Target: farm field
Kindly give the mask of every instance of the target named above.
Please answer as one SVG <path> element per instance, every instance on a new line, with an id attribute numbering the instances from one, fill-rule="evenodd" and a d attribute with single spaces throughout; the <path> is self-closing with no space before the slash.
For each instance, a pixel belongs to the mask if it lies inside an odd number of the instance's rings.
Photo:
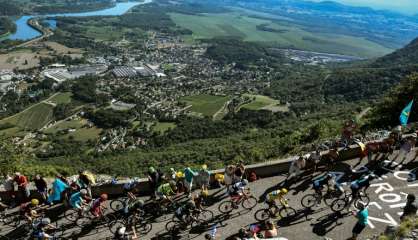
<path id="1" fill-rule="evenodd" d="M 274 112 L 283 111 L 288 111 L 288 107 L 284 105 L 280 105 L 280 101 L 271 98 L 267 96 L 259 95 L 255 95 L 245 94 L 244 96 L 250 97 L 251 99 L 256 98 L 252 102 L 244 105 L 240 108 L 243 108 L 251 110 L 260 110 L 264 109 L 265 110 L 269 110 Z"/>
<path id="2" fill-rule="evenodd" d="M 215 37 L 224 37 L 226 36 L 239 38 L 246 41 L 261 42 L 278 45 L 284 48 L 295 48 L 312 51 L 353 55 L 363 57 L 374 57 L 383 55 L 392 51 L 391 49 L 382 46 L 378 44 L 363 38 L 337 34 L 311 33 L 302 29 L 298 25 L 278 20 L 274 23 L 269 20 L 252 17 L 246 15 L 247 13 L 243 11 L 238 11 L 230 13 L 190 15 L 177 13 L 170 13 L 171 17 L 176 24 L 185 28 L 190 29 L 194 34 L 185 36 L 186 40 L 191 41 L 202 39 L 209 39 Z M 270 29 L 269 31 L 261 30 L 256 27 L 262 25 L 266 28 Z"/>
<path id="3" fill-rule="evenodd" d="M 84 142 L 90 140 L 97 140 L 99 136 L 102 131 L 102 129 L 94 127 L 90 128 L 85 128 L 79 129 L 74 132 L 64 135 L 63 134 L 63 138 L 73 138 L 75 141 L 79 141 Z"/>
<path id="4" fill-rule="evenodd" d="M 53 106 L 46 103 L 42 102 L 32 106 L 17 114 L 9 118 L 0 121 L 0 123 L 9 123 L 14 125 L 22 129 L 33 129 L 33 130 L 41 128 L 53 119 Z"/>
<path id="5" fill-rule="evenodd" d="M 204 94 L 201 95 L 191 96 L 181 98 L 180 101 L 184 102 L 188 105 L 192 105 L 193 106 L 189 109 L 193 112 L 199 113 L 205 116 L 207 116 L 211 117 L 224 106 L 224 104 L 231 98 L 228 96 L 216 96 Z"/>
<path id="6" fill-rule="evenodd" d="M 61 130 L 64 130 L 72 128 L 75 129 L 80 129 L 84 124 L 85 126 L 86 122 L 85 120 L 72 120 L 68 121 L 62 121 L 53 126 L 49 128 L 44 130 L 44 133 L 50 134 L 51 133 L 56 133 Z"/>
<path id="7" fill-rule="evenodd" d="M 170 129 L 172 129 L 176 127 L 176 124 L 171 122 L 157 122 L 153 129 L 154 132 L 158 132 L 162 134 L 163 133 L 169 130 Z"/>
<path id="8" fill-rule="evenodd" d="M 71 92 L 63 92 L 65 93 L 60 93 L 56 95 L 49 99 L 49 102 L 56 104 L 63 104 L 70 103 L 72 99 L 71 100 L 72 94 Z"/>

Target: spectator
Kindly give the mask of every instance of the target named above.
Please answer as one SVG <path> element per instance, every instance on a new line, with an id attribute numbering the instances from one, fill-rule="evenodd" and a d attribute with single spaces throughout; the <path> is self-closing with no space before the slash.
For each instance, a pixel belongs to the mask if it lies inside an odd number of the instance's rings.
<path id="1" fill-rule="evenodd" d="M 184 171 L 185 176 L 184 181 L 185 189 L 189 197 L 191 195 L 193 180 L 194 177 L 197 176 L 197 172 L 196 174 L 190 167 L 186 167 Z"/>
<path id="2" fill-rule="evenodd" d="M 278 231 L 275 225 L 271 220 L 267 220 L 265 224 L 266 225 L 266 229 L 263 234 L 264 238 L 273 238 L 278 237 Z"/>
<path id="3" fill-rule="evenodd" d="M 315 151 L 311 153 L 307 159 L 308 159 L 308 161 L 312 162 L 313 166 L 312 171 L 313 169 L 312 175 L 315 174 L 316 171 L 321 159 L 321 151 L 320 153 L 319 149 L 316 149 Z"/>
<path id="4" fill-rule="evenodd" d="M 16 205 L 15 196 L 16 198 L 14 191 L 14 182 L 13 178 L 9 175 L 6 175 L 5 180 L 3 184 L 4 189 L 6 194 L 11 200 L 11 207 L 14 207 Z"/>
<path id="5" fill-rule="evenodd" d="M 289 169 L 289 173 L 288 180 L 290 180 L 294 177 L 299 177 L 301 173 L 302 168 L 304 168 L 306 163 L 305 157 L 301 156 L 300 157 L 296 159 L 293 161 L 292 162 Z"/>
<path id="6" fill-rule="evenodd" d="M 201 187 L 202 191 L 208 191 L 208 187 L 210 182 L 210 173 L 207 169 L 207 165 L 205 163 L 201 168 L 198 174 L 199 178 L 199 183 Z"/>
<path id="7" fill-rule="evenodd" d="M 229 190 L 229 187 L 233 184 L 233 180 L 235 168 L 233 165 L 229 165 L 225 168 L 224 177 L 224 183 L 226 187 L 228 193 Z"/>
<path id="8" fill-rule="evenodd" d="M 51 191 L 48 197 L 47 203 L 49 204 L 53 204 L 55 202 L 59 202 L 61 201 L 65 191 L 69 189 L 69 187 L 66 183 L 62 181 L 60 176 L 58 175 L 57 175 L 52 185 Z"/>
<path id="9" fill-rule="evenodd" d="M 150 186 L 153 192 L 153 193 L 151 197 L 152 199 L 155 198 L 157 189 L 160 183 L 160 174 L 155 169 L 155 168 L 151 166 L 148 171 L 148 181 L 150 182 Z"/>
<path id="10" fill-rule="evenodd" d="M 44 202 L 45 201 L 47 200 L 47 183 L 44 178 L 37 174 L 34 179 L 34 181 L 37 191 L 41 196 Z"/>
<path id="11" fill-rule="evenodd" d="M 353 213 L 356 218 L 357 218 L 357 222 L 352 231 L 352 237 L 349 239 L 353 240 L 356 240 L 358 236 L 364 229 L 367 226 L 368 222 L 368 210 L 361 201 L 358 203 L 359 207 L 359 211 Z"/>
<path id="12" fill-rule="evenodd" d="M 405 142 L 402 144 L 398 158 L 400 157 L 402 159 L 401 162 L 401 163 L 406 160 L 409 154 L 412 150 L 413 148 L 416 144 L 416 134 L 414 134 L 403 141 Z"/>
<path id="13" fill-rule="evenodd" d="M 400 218 L 402 222 L 405 218 L 410 217 L 415 217 L 418 209 L 418 203 L 416 202 L 416 198 L 414 194 L 408 194 L 407 197 L 407 201 L 405 206 L 403 209 L 403 213 Z"/>
<path id="14" fill-rule="evenodd" d="M 78 187 L 79 185 L 79 189 L 85 189 L 87 190 L 87 194 L 91 199 L 92 194 L 91 193 L 91 187 L 94 183 L 94 179 L 93 175 L 89 172 L 85 171 L 79 171 L 79 176 L 77 182 Z"/>
<path id="15" fill-rule="evenodd" d="M 329 152 L 327 156 L 328 156 L 329 163 L 328 165 L 330 171 L 335 165 L 338 161 L 340 156 L 339 153 L 338 148 L 339 147 L 335 146 L 330 150 L 329 151 Z"/>
<path id="16" fill-rule="evenodd" d="M 28 187 L 28 182 L 27 177 L 18 172 L 15 173 L 14 181 L 17 185 L 18 186 L 18 190 L 22 195 L 24 199 L 26 202 L 30 195 L 30 191 Z"/>
<path id="17" fill-rule="evenodd" d="M 234 172 L 233 183 L 239 182 L 243 179 L 245 172 L 245 166 L 241 160 L 235 168 Z"/>

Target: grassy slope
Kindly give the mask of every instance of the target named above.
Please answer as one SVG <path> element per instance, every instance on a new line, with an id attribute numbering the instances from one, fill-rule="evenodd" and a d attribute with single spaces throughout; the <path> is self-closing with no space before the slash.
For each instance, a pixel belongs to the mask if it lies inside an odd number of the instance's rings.
<path id="1" fill-rule="evenodd" d="M 42 127 L 50 121 L 52 120 L 53 116 L 53 106 L 42 102 L 31 107 L 17 114 L 12 117 L 5 120 L 0 121 L 2 123 L 8 122 L 19 127 L 23 129 L 38 129 Z"/>
<path id="2" fill-rule="evenodd" d="M 60 93 L 49 99 L 50 102 L 57 104 L 63 104 L 70 103 L 71 101 L 72 93 L 70 92 L 66 92 L 64 93 Z"/>
<path id="3" fill-rule="evenodd" d="M 256 98 L 254 102 L 253 100 L 251 103 L 243 105 L 242 108 L 244 108 L 252 110 L 259 110 L 267 106 L 272 105 L 276 105 L 280 103 L 280 101 L 276 100 L 266 96 L 259 95 L 255 95 L 245 94 L 247 96 L 251 98 Z"/>
<path id="4" fill-rule="evenodd" d="M 284 47 L 294 47 L 306 50 L 354 55 L 365 57 L 374 57 L 383 55 L 392 51 L 391 50 L 373 42 L 361 38 L 335 34 L 313 34 L 287 22 L 282 24 L 274 23 L 268 20 L 255 18 L 242 15 L 243 11 L 224 14 L 212 14 L 190 15 L 174 13 L 170 14 L 175 23 L 193 31 L 193 36 L 187 36 L 188 40 L 201 39 L 223 36 L 233 36 L 241 38 L 247 41 L 268 42 L 278 44 Z M 284 32 L 270 32 L 257 30 L 256 26 L 262 24 L 268 24 L 269 28 L 280 30 L 284 30 Z"/>
<path id="5" fill-rule="evenodd" d="M 200 113 L 206 116 L 212 116 L 220 109 L 224 106 L 225 102 L 226 102 L 231 98 L 229 97 L 207 95 L 203 94 L 203 95 L 190 96 L 181 98 L 181 101 L 186 102 L 187 105 L 192 105 L 191 109 L 190 110 L 194 112 Z"/>

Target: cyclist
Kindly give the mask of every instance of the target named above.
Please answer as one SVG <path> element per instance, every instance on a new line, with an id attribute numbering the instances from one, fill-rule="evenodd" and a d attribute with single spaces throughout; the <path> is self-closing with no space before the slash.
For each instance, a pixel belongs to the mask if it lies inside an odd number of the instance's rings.
<path id="1" fill-rule="evenodd" d="M 103 211 L 106 207 L 104 205 L 108 198 L 108 195 L 104 193 L 105 194 L 101 194 L 100 197 L 94 200 L 91 208 L 90 209 L 91 214 L 96 218 L 103 216 Z"/>
<path id="2" fill-rule="evenodd" d="M 351 205 L 359 196 L 359 193 L 362 189 L 364 193 L 370 186 L 370 182 L 376 178 L 377 177 L 373 174 L 370 174 L 352 182 L 350 186 L 351 191 L 352 193 L 352 197 L 348 205 L 347 204 L 347 209 L 349 209 Z"/>
<path id="3" fill-rule="evenodd" d="M 171 202 L 171 199 L 168 197 L 175 194 L 175 191 L 177 191 L 177 187 L 175 182 L 173 181 L 169 181 L 171 182 L 160 185 L 157 189 L 157 194 L 156 194 L 160 201 L 161 200 L 167 200 Z"/>
<path id="4" fill-rule="evenodd" d="M 130 180 L 130 181 L 124 184 L 123 186 L 123 190 L 124 194 L 126 194 L 128 197 L 133 199 L 136 198 L 134 194 L 135 188 L 137 184 L 137 181 L 135 180 Z"/>
<path id="5" fill-rule="evenodd" d="M 190 223 L 190 220 L 194 218 L 192 214 L 193 211 L 198 211 L 196 208 L 195 202 L 192 200 L 188 200 L 187 203 L 177 209 L 174 214 L 177 219 L 182 223 L 186 224 Z"/>
<path id="6" fill-rule="evenodd" d="M 33 219 L 39 217 L 39 216 L 35 210 L 34 210 L 39 204 L 39 200 L 37 199 L 32 199 L 30 202 L 24 203 L 20 205 L 20 214 L 26 218 L 29 222 L 32 222 Z"/>
<path id="7" fill-rule="evenodd" d="M 330 183 L 333 177 L 333 174 L 329 173 L 319 178 L 315 180 L 314 179 L 313 186 L 314 191 L 315 189 L 316 194 L 320 196 L 318 199 L 318 204 L 319 204 L 322 197 L 322 191 L 325 185 L 328 187 L 330 186 Z"/>
<path id="8" fill-rule="evenodd" d="M 285 205 L 287 204 L 287 200 L 283 197 L 288 193 L 288 190 L 285 188 L 281 188 L 283 189 L 273 191 L 268 194 L 266 198 L 266 203 L 268 204 L 269 208 L 273 208 L 278 209 L 276 202 L 277 199 L 280 203 L 280 204 Z"/>
<path id="9" fill-rule="evenodd" d="M 40 220 L 35 222 L 33 225 L 34 232 L 33 233 L 33 237 L 38 240 L 54 239 L 54 237 L 46 233 L 46 230 L 51 229 L 56 229 L 56 227 L 52 225 L 51 224 L 51 220 L 48 218 L 43 218 Z"/>
<path id="10" fill-rule="evenodd" d="M 85 189 L 81 189 L 80 191 L 75 193 L 71 195 L 69 202 L 70 202 L 70 206 L 73 208 L 79 209 L 79 213 L 81 214 L 83 210 L 84 205 L 86 205 L 87 201 L 88 199 L 89 201 L 88 195 L 88 191 Z"/>
<path id="11" fill-rule="evenodd" d="M 231 197 L 237 196 L 241 196 L 242 194 L 242 192 L 248 184 L 248 180 L 244 179 L 242 179 L 242 180 L 232 185 L 231 189 L 230 189 L 229 193 Z"/>

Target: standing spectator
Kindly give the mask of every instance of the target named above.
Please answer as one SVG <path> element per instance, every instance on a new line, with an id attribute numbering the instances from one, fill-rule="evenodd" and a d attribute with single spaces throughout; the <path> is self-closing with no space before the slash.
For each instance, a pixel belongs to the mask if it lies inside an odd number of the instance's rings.
<path id="1" fill-rule="evenodd" d="M 304 168 L 306 163 L 305 157 L 301 156 L 300 157 L 296 159 L 293 161 L 292 162 L 289 169 L 289 174 L 288 178 L 289 182 L 292 178 L 296 177 L 299 177 L 301 173 L 302 168 Z"/>
<path id="2" fill-rule="evenodd" d="M 47 203 L 49 204 L 53 204 L 55 202 L 59 202 L 61 201 L 63 196 L 65 197 L 64 195 L 65 191 L 69 191 L 69 185 L 63 181 L 61 180 L 61 176 L 59 175 L 57 175 L 52 185 L 51 191 L 48 197 Z M 72 193 L 68 192 L 68 196 Z M 66 198 L 67 201 L 69 197 Z"/>
<path id="3" fill-rule="evenodd" d="M 79 176 L 77 182 L 78 187 L 79 185 L 79 189 L 85 189 L 87 190 L 87 194 L 91 199 L 92 194 L 91 193 L 91 187 L 94 183 L 94 178 L 90 172 L 84 171 L 79 171 Z"/>
<path id="4" fill-rule="evenodd" d="M 10 202 L 11 207 L 14 207 L 17 203 L 15 198 L 16 198 L 14 190 L 14 182 L 13 178 L 9 175 L 6 175 L 5 180 L 3 184 L 4 190 L 5 188 L 6 195 L 10 198 L 11 202 Z"/>
<path id="5" fill-rule="evenodd" d="M 407 201 L 405 206 L 403 209 L 403 213 L 400 218 L 402 222 L 405 218 L 410 217 L 415 217 L 417 213 L 418 207 L 418 203 L 416 202 L 416 198 L 414 194 L 408 194 L 407 197 Z"/>
<path id="6" fill-rule="evenodd" d="M 402 144 L 398 158 L 400 157 L 402 159 L 401 162 L 401 163 L 406 160 L 409 154 L 412 150 L 413 148 L 416 144 L 416 134 L 413 134 L 413 135 L 405 139 L 403 144 Z"/>
<path id="7" fill-rule="evenodd" d="M 148 180 L 150 184 L 150 187 L 152 191 L 151 199 L 154 199 L 156 196 L 156 192 L 158 187 L 160 183 L 160 174 L 156 170 L 155 168 L 151 166 L 148 171 Z"/>
<path id="8" fill-rule="evenodd" d="M 17 185 L 18 187 L 18 191 L 21 193 L 24 200 L 26 202 L 30 195 L 30 191 L 28 187 L 28 182 L 27 177 L 18 172 L 15 173 L 14 181 Z"/>
<path id="9" fill-rule="evenodd" d="M 267 220 L 265 224 L 266 228 L 266 229 L 263 234 L 264 238 L 274 238 L 278 237 L 278 230 L 274 223 L 270 220 Z"/>
<path id="10" fill-rule="evenodd" d="M 368 210 L 361 201 L 358 203 L 359 207 L 359 211 L 355 212 L 353 212 L 354 216 L 357 218 L 357 222 L 352 231 L 352 235 L 353 233 L 351 240 L 356 240 L 358 236 L 364 229 L 367 226 L 368 222 Z"/>
<path id="11" fill-rule="evenodd" d="M 243 179 L 245 172 L 245 166 L 241 160 L 236 166 L 234 170 L 233 183 L 235 183 L 239 182 Z"/>
<path id="12" fill-rule="evenodd" d="M 319 149 L 317 149 L 309 155 L 308 160 L 308 161 L 312 162 L 313 165 L 312 170 L 313 170 L 312 175 L 315 174 L 316 171 L 320 162 L 321 158 L 321 151 L 320 153 Z"/>
<path id="13" fill-rule="evenodd" d="M 37 174 L 34 179 L 34 181 L 36 188 L 38 192 L 41 196 L 44 202 L 45 201 L 47 200 L 47 183 L 44 178 Z"/>
<path id="14" fill-rule="evenodd" d="M 184 171 L 185 176 L 184 181 L 185 189 L 189 197 L 190 196 L 191 196 L 193 180 L 194 177 L 197 176 L 197 173 L 193 171 L 190 167 L 186 167 Z"/>
<path id="15" fill-rule="evenodd" d="M 229 187 L 233 184 L 233 180 L 235 167 L 233 165 L 229 165 L 225 168 L 224 177 L 224 183 L 226 187 L 227 192 L 229 192 Z"/>
<path id="16" fill-rule="evenodd" d="M 328 157 L 329 163 L 328 165 L 330 171 L 335 165 L 338 161 L 340 156 L 339 153 L 338 148 L 339 147 L 335 146 L 330 150 L 329 149 L 328 155 L 327 155 Z"/>
<path id="17" fill-rule="evenodd" d="M 209 185 L 210 181 L 210 171 L 207 170 L 207 166 L 205 163 L 201 168 L 198 174 L 199 178 L 199 183 L 201 187 L 202 191 L 207 192 L 208 190 Z"/>

